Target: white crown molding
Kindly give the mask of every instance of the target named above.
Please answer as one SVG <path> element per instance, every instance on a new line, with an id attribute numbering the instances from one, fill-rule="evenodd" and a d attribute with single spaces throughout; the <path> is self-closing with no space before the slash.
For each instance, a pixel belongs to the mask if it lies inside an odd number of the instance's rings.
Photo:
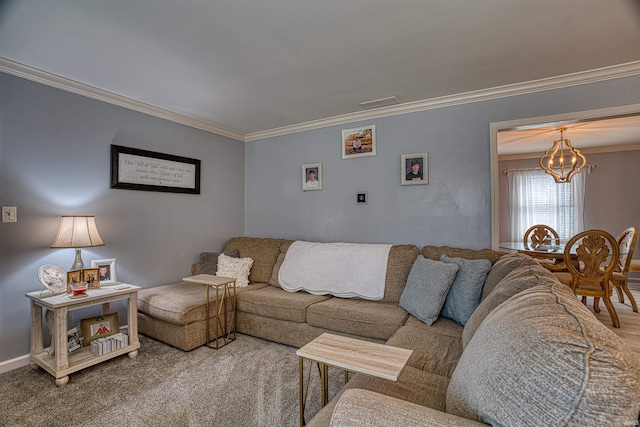
<path id="1" fill-rule="evenodd" d="M 580 72 L 525 82 L 457 94 L 385 107 L 327 118 L 274 129 L 245 134 L 245 140 L 249 142 L 294 133 L 365 120 L 410 113 L 458 105 L 555 89 L 585 84 L 636 75 L 640 74 L 640 60 L 627 63 Z"/>
<path id="2" fill-rule="evenodd" d="M 94 99 L 180 124 L 201 130 L 244 142 L 245 138 L 243 134 L 197 119 L 127 97 L 44 71 L 8 59 L 0 57 L 0 71 L 9 74 L 79 95 Z"/>
<path id="3" fill-rule="evenodd" d="M 502 86 L 384 107 L 326 118 L 268 130 L 242 134 L 199 119 L 194 118 L 85 84 L 0 57 L 0 71 L 49 86 L 174 122 L 233 139 L 246 142 L 266 139 L 274 137 L 332 126 L 415 112 L 495 99 L 585 84 L 636 75 L 640 74 L 640 61 L 636 61 L 597 69 Z"/>

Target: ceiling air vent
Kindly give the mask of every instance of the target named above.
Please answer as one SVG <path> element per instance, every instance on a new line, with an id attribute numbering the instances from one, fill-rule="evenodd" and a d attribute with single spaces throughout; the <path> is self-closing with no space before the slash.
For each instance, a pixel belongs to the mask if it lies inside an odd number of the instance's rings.
<path id="1" fill-rule="evenodd" d="M 399 102 L 395 96 L 390 96 L 392 97 L 388 97 L 370 101 L 362 102 L 359 104 L 365 109 L 372 109 L 387 106 L 398 104 Z"/>

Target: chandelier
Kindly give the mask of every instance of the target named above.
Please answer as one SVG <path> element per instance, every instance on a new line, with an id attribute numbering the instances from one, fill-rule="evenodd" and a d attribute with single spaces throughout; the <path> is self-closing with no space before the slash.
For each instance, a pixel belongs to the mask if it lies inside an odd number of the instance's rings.
<path id="1" fill-rule="evenodd" d="M 556 183 L 560 183 L 571 182 L 572 177 L 581 171 L 586 164 L 586 158 L 580 151 L 572 146 L 569 140 L 564 138 L 563 133 L 566 129 L 561 127 L 560 132 L 560 139 L 555 141 L 552 147 L 544 153 L 539 162 L 541 167 L 554 178 Z"/>

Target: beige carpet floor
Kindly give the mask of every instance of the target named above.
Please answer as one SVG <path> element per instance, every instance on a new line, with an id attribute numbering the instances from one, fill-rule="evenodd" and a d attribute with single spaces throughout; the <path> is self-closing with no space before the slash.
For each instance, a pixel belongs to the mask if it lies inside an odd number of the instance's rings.
<path id="1" fill-rule="evenodd" d="M 60 388 L 55 386 L 52 376 L 41 369 L 35 370 L 27 366 L 0 375 L 0 426 L 171 426 L 299 426 L 299 396 L 298 361 L 295 348 L 244 335 L 238 335 L 238 340 L 218 350 L 202 347 L 187 353 L 144 336 L 140 336 L 141 348 L 138 357 L 132 360 L 125 355 L 72 374 L 67 385 Z M 317 368 L 312 370 L 306 414 L 308 421 L 320 408 L 320 387 Z M 330 398 L 341 388 L 343 379 L 341 371 L 330 370 Z"/>

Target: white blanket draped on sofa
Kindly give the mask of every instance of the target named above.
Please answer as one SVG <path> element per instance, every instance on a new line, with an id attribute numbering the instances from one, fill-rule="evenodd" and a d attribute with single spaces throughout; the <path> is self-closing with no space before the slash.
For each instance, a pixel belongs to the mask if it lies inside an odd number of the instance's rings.
<path id="1" fill-rule="evenodd" d="M 381 300 L 384 296 L 385 283 L 388 257 L 391 245 L 383 244 L 321 243 L 316 243 L 301 241 L 296 241 L 290 246 L 280 269 L 278 278 L 281 288 L 291 292 L 303 290 L 316 295 L 323 295 L 328 294 L 340 297 L 358 297 L 371 300 Z"/>

